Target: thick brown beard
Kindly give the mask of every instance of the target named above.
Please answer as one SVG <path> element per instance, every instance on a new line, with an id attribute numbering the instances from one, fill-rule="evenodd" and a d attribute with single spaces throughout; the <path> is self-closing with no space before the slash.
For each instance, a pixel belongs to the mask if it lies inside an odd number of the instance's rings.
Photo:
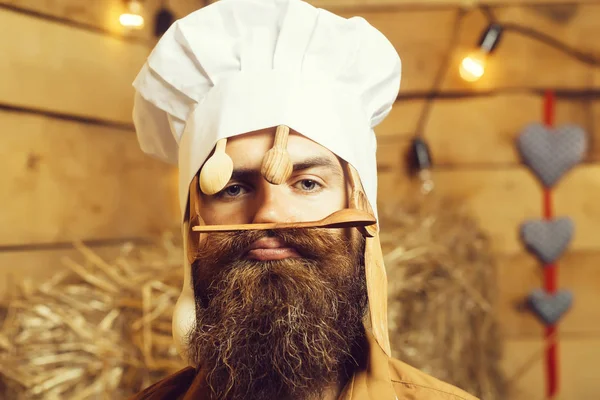
<path id="1" fill-rule="evenodd" d="M 313 230 L 255 231 L 238 232 L 231 234 L 212 234 L 200 251 L 192 267 L 197 315 L 195 328 L 189 337 L 189 354 L 192 362 L 207 372 L 207 382 L 217 399 L 253 399 L 320 398 L 326 388 L 346 378 L 359 363 L 364 339 L 363 319 L 367 302 L 363 257 L 365 240 L 361 237 L 350 241 L 340 231 Z M 276 236 L 298 251 L 301 257 L 274 261 L 257 261 L 244 258 L 245 248 L 263 236 Z"/>

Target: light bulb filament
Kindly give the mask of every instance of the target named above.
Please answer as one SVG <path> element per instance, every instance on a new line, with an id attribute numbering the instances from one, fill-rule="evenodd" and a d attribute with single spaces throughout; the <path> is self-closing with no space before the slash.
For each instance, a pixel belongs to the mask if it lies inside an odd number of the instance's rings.
<path id="1" fill-rule="evenodd" d="M 473 53 L 464 58 L 461 63 L 459 73 L 462 78 L 467 81 L 472 82 L 476 81 L 482 77 L 485 71 L 485 64 L 486 58 L 485 54 L 481 53 Z"/>
<path id="2" fill-rule="evenodd" d="M 127 4 L 127 11 L 120 15 L 119 20 L 122 26 L 129 28 L 139 29 L 144 26 L 144 18 L 142 15 L 142 6 L 138 0 L 130 0 Z"/>

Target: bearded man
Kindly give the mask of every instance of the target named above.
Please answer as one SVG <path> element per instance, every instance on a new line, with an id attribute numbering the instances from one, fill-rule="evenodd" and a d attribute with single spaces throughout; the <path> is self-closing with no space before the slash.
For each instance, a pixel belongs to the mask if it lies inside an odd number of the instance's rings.
<path id="1" fill-rule="evenodd" d="M 133 399 L 276 399 L 289 400 L 370 399 L 473 400 L 471 395 L 435 379 L 391 357 L 387 329 L 386 280 L 376 222 L 376 143 L 373 128 L 387 116 L 396 98 L 400 81 L 400 59 L 390 42 L 362 18 L 345 19 L 297 0 L 221 0 L 176 22 L 162 38 L 137 77 L 134 119 L 142 150 L 178 165 L 185 254 L 184 282 L 173 320 L 174 339 L 190 366 L 142 391 Z"/>

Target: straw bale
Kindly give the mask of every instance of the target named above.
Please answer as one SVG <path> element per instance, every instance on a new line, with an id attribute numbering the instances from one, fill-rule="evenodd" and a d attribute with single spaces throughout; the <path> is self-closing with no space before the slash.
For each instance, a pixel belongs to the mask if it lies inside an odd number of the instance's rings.
<path id="1" fill-rule="evenodd" d="M 404 199 L 402 203 L 387 204 L 380 207 L 384 261 L 388 272 L 390 335 L 396 357 L 438 378 L 455 385 L 486 400 L 504 400 L 506 396 L 506 383 L 500 367 L 502 343 L 494 311 L 496 296 L 496 265 L 488 237 L 461 205 L 431 194 L 419 198 L 411 202 Z"/>
<path id="2" fill-rule="evenodd" d="M 135 248 L 131 243 L 123 245 L 120 255 L 113 261 L 106 261 L 80 242 L 74 244 L 85 262 L 67 258 L 63 260 L 65 267 L 37 288 L 27 286 L 0 308 L 3 321 L 0 331 L 0 375 L 5 398 L 17 399 L 73 399 L 124 398 L 184 366 L 175 349 L 171 336 L 171 314 L 181 286 L 181 263 L 183 259 L 181 244 L 176 242 L 172 235 L 165 234 L 157 246 Z"/>

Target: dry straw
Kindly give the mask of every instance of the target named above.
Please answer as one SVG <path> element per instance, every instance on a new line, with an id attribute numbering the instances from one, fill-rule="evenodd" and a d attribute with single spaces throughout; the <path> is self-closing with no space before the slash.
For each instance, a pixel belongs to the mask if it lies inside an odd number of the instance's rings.
<path id="1" fill-rule="evenodd" d="M 396 357 L 438 378 L 455 385 L 485 400 L 506 400 L 506 385 L 500 367 L 502 345 L 494 310 L 496 295 L 496 267 L 488 239 L 477 224 L 459 205 L 427 197 L 411 204 L 381 206 L 382 243 L 389 282 L 389 312 L 392 347 Z"/>
<path id="2" fill-rule="evenodd" d="M 0 373 L 6 385 L 5 399 L 109 399 L 124 398 L 182 367 L 171 338 L 171 316 L 181 285 L 182 248 L 169 236 L 165 236 L 159 246 L 136 247 L 130 244 L 124 246 L 116 259 L 109 263 L 81 244 L 75 244 L 84 260 L 64 259 L 65 268 L 37 289 L 25 289 L 4 308 L 5 316 L 0 335 Z M 457 206 L 429 199 L 412 206 L 381 206 L 382 240 L 389 281 L 391 338 L 395 356 L 441 379 L 452 383 L 486 400 L 506 399 L 504 380 L 500 371 L 501 345 L 493 309 L 495 298 L 495 265 L 489 242 L 477 224 Z"/>
<path id="3" fill-rule="evenodd" d="M 125 398 L 160 378 L 181 368 L 182 364 L 172 344 L 171 331 L 171 315 L 181 284 L 181 264 L 183 259 L 181 247 L 175 244 L 171 236 L 165 235 L 160 245 L 137 248 L 130 244 L 124 245 L 116 259 L 109 263 L 81 243 L 75 245 L 84 262 L 68 258 L 63 260 L 66 267 L 36 289 L 24 289 L 3 307 L 5 316 L 0 333 L 0 374 L 4 379 L 4 398 L 16 399 L 112 399 Z"/>

